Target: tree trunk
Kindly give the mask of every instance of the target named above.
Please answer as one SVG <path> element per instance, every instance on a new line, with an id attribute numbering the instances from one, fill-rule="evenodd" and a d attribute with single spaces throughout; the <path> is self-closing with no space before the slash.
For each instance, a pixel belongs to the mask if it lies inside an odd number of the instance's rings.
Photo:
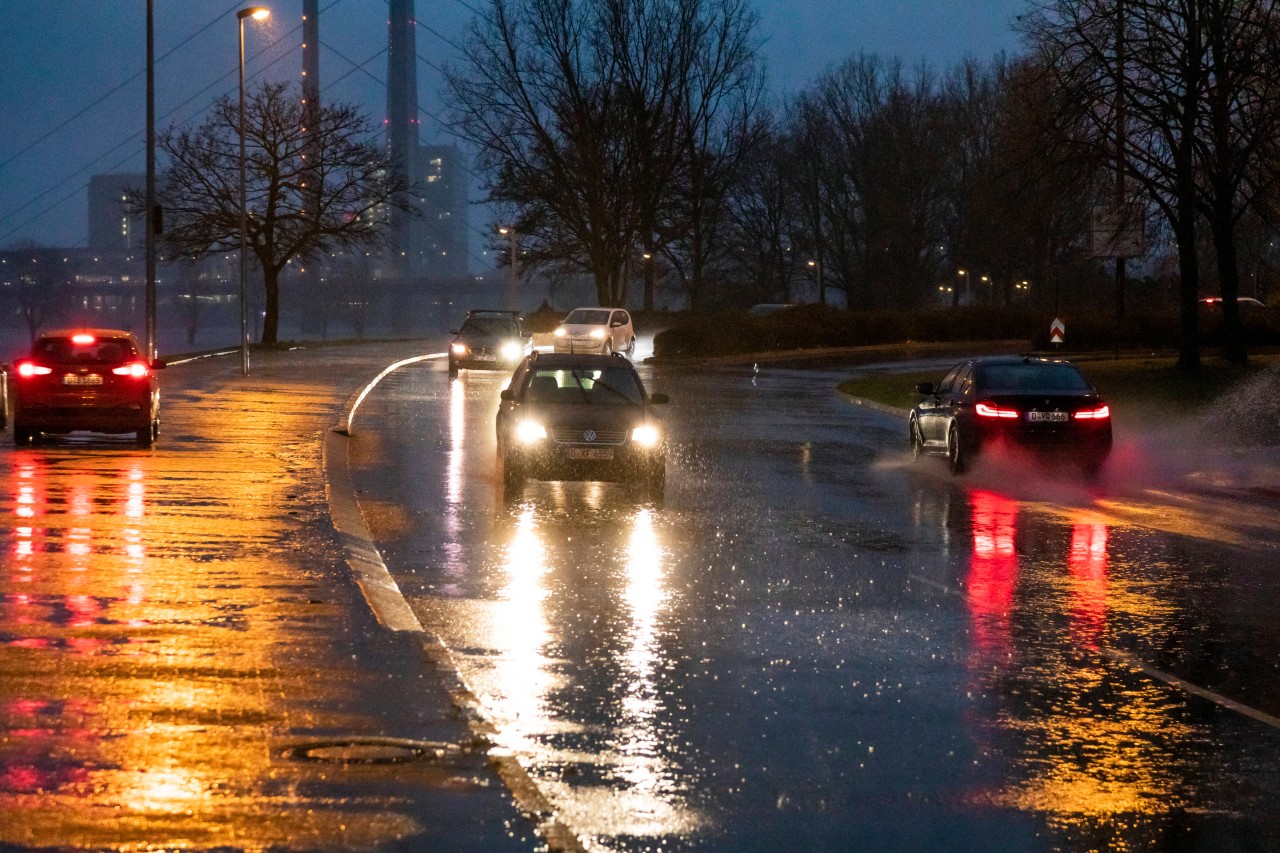
<path id="1" fill-rule="evenodd" d="M 266 344 L 274 344 L 278 342 L 278 332 L 280 303 L 279 296 L 279 271 L 273 267 L 263 265 L 263 282 L 265 299 L 261 343 Z"/>
<path id="2" fill-rule="evenodd" d="M 1216 254 L 1220 285 L 1222 324 L 1226 360 L 1239 365 L 1247 363 L 1247 349 L 1238 305 L 1239 281 L 1238 256 L 1234 233 L 1234 220 L 1230 196 L 1224 197 L 1225 189 L 1216 189 L 1211 227 Z"/>

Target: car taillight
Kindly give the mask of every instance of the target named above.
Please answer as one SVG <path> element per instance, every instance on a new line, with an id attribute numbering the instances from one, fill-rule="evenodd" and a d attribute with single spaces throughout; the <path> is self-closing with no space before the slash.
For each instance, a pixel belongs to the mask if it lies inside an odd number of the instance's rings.
<path id="1" fill-rule="evenodd" d="M 30 362 L 22 362 L 17 365 L 17 372 L 20 378 L 28 378 L 40 375 L 47 375 L 52 373 L 52 368 Z"/>
<path id="2" fill-rule="evenodd" d="M 145 378 L 149 373 L 149 368 L 146 363 L 139 361 L 111 369 L 113 374 L 123 376 L 129 376 L 135 378 Z"/>
<path id="3" fill-rule="evenodd" d="M 991 403 L 982 402 L 977 404 L 975 408 L 976 414 L 981 417 L 998 418 L 1017 419 L 1019 416 L 1018 410 L 1014 409 L 1002 407 Z"/>
<path id="4" fill-rule="evenodd" d="M 1106 419 L 1110 417 L 1109 405 L 1103 404 L 1094 408 L 1081 410 L 1075 413 L 1074 417 L 1077 419 L 1091 419 L 1095 420 Z"/>

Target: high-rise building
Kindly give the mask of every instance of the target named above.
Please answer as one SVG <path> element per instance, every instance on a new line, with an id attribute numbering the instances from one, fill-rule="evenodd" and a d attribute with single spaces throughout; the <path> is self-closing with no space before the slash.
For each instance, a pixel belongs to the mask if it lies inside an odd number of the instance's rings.
<path id="1" fill-rule="evenodd" d="M 145 186 L 146 175 L 139 173 L 119 173 L 91 176 L 88 191 L 88 249 L 103 251 L 143 249 L 145 241 L 145 218 L 141 213 L 133 214 L 129 213 L 128 199 L 130 194 L 141 195 Z"/>
<path id="2" fill-rule="evenodd" d="M 416 265 L 424 279 L 435 282 L 458 282 L 467 277 L 469 249 L 469 210 L 467 200 L 470 172 L 462 150 L 454 145 L 421 146 L 419 152 L 415 202 L 421 216 L 411 222 L 412 243 L 419 253 Z"/>
<path id="3" fill-rule="evenodd" d="M 418 160 L 420 144 L 417 97 L 417 66 L 414 5 L 413 0 L 389 0 L 388 38 L 387 111 L 386 122 L 388 152 L 394 167 L 413 182 L 419 174 Z M 421 247 L 415 244 L 416 229 L 411 226 L 409 217 L 396 212 L 393 216 L 393 257 L 397 257 L 401 275 L 412 278 L 420 273 Z"/>

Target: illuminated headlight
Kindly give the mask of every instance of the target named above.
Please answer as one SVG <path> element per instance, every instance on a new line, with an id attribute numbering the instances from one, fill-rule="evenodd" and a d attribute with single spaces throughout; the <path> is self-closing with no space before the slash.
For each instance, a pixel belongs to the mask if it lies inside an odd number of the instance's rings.
<path id="1" fill-rule="evenodd" d="M 554 330 L 554 337 L 565 337 L 567 334 L 567 330 L 562 326 L 558 327 Z"/>
<path id="2" fill-rule="evenodd" d="M 458 355 L 466 355 L 468 352 L 468 347 L 463 343 L 453 343 L 451 347 L 453 354 Z"/>
<path id="3" fill-rule="evenodd" d="M 661 434 L 658 428 L 651 424 L 645 424 L 635 428 L 632 433 L 631 437 L 633 442 L 639 446 L 646 448 L 652 448 L 657 446 L 661 438 Z"/>
<path id="4" fill-rule="evenodd" d="M 515 436 L 518 441 L 523 444 L 530 444 L 538 442 L 546 438 L 546 430 L 542 425 L 534 421 L 529 420 L 525 420 L 518 423 L 515 430 Z"/>
<path id="5" fill-rule="evenodd" d="M 602 340 L 606 335 L 606 330 L 598 328 L 591 330 L 590 335 L 593 339 Z"/>
<path id="6" fill-rule="evenodd" d="M 506 360 L 518 360 L 523 354 L 523 347 L 519 342 L 513 341 L 509 341 L 502 344 L 501 351 L 502 357 Z"/>

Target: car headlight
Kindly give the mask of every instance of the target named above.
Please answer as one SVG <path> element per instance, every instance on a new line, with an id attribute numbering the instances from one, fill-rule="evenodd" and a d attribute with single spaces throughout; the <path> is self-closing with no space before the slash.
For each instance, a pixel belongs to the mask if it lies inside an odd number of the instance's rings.
<path id="1" fill-rule="evenodd" d="M 532 444 L 544 440 L 547 434 L 545 429 L 541 424 L 531 420 L 523 420 L 516 425 L 515 434 L 516 440 L 523 444 Z"/>
<path id="2" fill-rule="evenodd" d="M 513 341 L 507 341 L 501 345 L 501 354 L 504 359 L 509 360 L 518 360 L 523 354 L 523 347 L 519 342 Z"/>
<path id="3" fill-rule="evenodd" d="M 454 355 L 466 355 L 468 352 L 468 348 L 464 343 L 456 342 L 450 347 Z"/>
<path id="4" fill-rule="evenodd" d="M 558 327 L 554 330 L 554 336 L 559 337 L 563 337 L 567 335 L 567 330 L 562 326 Z"/>
<path id="5" fill-rule="evenodd" d="M 655 447 L 659 444 L 661 437 L 660 431 L 655 425 L 649 424 L 644 424 L 633 429 L 631 437 L 633 442 L 639 446 L 646 448 L 651 448 Z"/>
<path id="6" fill-rule="evenodd" d="M 597 328 L 590 331 L 590 336 L 594 339 L 598 340 L 602 339 L 607 335 L 604 329 Z"/>

